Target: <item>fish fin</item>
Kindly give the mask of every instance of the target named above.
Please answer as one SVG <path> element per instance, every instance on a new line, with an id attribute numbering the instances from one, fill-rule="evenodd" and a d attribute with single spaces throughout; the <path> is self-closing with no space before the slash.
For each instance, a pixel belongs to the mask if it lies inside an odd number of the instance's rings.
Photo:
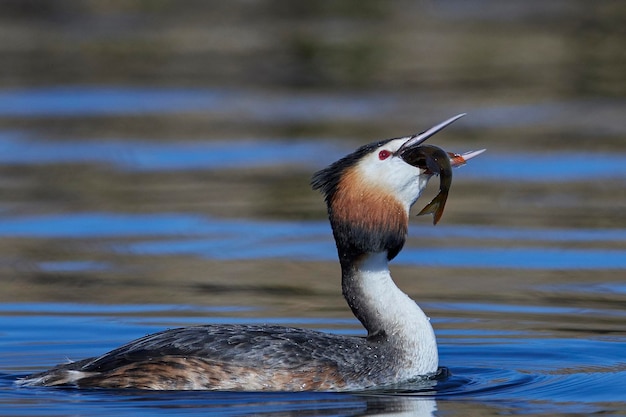
<path id="1" fill-rule="evenodd" d="M 433 214 L 433 224 L 435 225 L 438 223 L 442 216 L 447 198 L 445 194 L 441 192 L 417 214 L 417 216 L 429 214 Z"/>

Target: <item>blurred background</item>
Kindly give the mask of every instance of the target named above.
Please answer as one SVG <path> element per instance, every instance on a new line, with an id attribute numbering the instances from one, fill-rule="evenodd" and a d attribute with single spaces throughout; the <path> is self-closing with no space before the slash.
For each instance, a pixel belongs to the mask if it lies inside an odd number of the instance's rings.
<path id="1" fill-rule="evenodd" d="M 311 174 L 367 142 L 416 133 L 461 112 L 469 114 L 428 141 L 455 153 L 487 148 L 487 152 L 456 171 L 443 219 L 433 228 L 432 218 L 411 216 L 408 244 L 391 265 L 395 281 L 432 316 L 442 364 L 451 368 L 452 377 L 436 386 L 439 408 L 448 414 L 471 415 L 590 413 L 624 410 L 624 353 L 626 280 L 626 2 L 617 0 L 397 0 L 233 0 L 227 1 L 125 0 L 0 0 L 0 372 L 20 374 L 42 370 L 64 360 L 97 355 L 139 336 L 171 327 L 211 322 L 275 323 L 360 335 L 364 333 L 341 297 L 339 267 L 322 197 L 309 186 Z M 14 414 L 85 414 L 85 407 L 102 404 L 141 415 L 152 400 L 150 415 L 176 405 L 188 413 L 190 404 L 223 407 L 261 401 L 245 412 L 269 412 L 268 404 L 286 415 L 277 397 L 196 397 L 121 397 L 91 392 L 15 389 L 13 376 L 0 375 L 0 403 Z M 328 408 L 327 397 L 284 398 L 337 415 L 436 407 L 434 399 L 333 397 L 341 412 Z M 436 177 L 414 209 L 420 210 L 439 190 Z"/>
<path id="2" fill-rule="evenodd" d="M 409 245 L 416 253 L 398 260 L 399 276 L 412 291 L 416 266 L 437 279 L 421 285 L 419 297 L 438 300 L 495 297 L 536 301 L 537 283 L 617 280 L 625 266 L 626 100 L 626 3 L 617 1 L 553 0 L 330 1 L 296 2 L 287 0 L 195 1 L 71 1 L 1 0 L 0 5 L 0 273 L 3 301 L 163 302 L 285 305 L 289 313 L 305 314 L 309 302 L 314 314 L 348 314 L 338 291 L 338 271 L 322 198 L 307 185 L 312 173 L 360 145 L 378 139 L 415 133 L 462 111 L 469 115 L 430 141 L 453 152 L 488 148 L 488 152 L 457 173 L 442 223 L 432 230 L 430 219 L 417 217 Z M 324 294 L 318 299 L 283 296 L 309 294 Z M 450 279 L 470 283 L 450 290 Z M 503 262 L 502 247 L 511 249 Z M 433 245 L 443 252 L 427 252 Z"/>

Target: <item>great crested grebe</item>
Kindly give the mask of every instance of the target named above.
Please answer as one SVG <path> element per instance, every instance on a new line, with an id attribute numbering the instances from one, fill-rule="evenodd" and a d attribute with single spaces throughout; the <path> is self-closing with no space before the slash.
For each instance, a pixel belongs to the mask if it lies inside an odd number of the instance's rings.
<path id="1" fill-rule="evenodd" d="M 430 377 L 438 371 L 438 354 L 435 336 L 428 318 L 416 303 L 396 286 L 387 265 L 400 251 L 407 235 L 409 211 L 432 176 L 438 174 L 441 178 L 440 193 L 421 213 L 434 213 L 435 224 L 441 215 L 451 180 L 451 169 L 483 151 L 471 152 L 461 155 L 447 153 L 438 148 L 421 144 L 431 136 L 463 116 L 462 114 L 445 121 L 418 135 L 384 140 L 366 145 L 315 174 L 311 186 L 324 194 L 341 265 L 343 294 L 352 311 L 368 332 L 367 337 L 353 337 L 271 325 L 206 325 L 167 330 L 140 338 L 101 356 L 61 365 L 50 370 L 23 378 L 19 383 L 23 385 L 184 390 L 256 390 L 279 391 L 321 390 L 336 391 L 361 390 Z"/>

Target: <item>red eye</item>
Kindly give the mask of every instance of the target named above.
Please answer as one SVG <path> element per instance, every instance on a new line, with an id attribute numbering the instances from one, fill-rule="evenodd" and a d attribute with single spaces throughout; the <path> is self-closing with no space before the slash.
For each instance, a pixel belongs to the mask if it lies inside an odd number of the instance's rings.
<path id="1" fill-rule="evenodd" d="M 387 150 L 381 150 L 378 155 L 380 160 L 384 160 L 388 158 L 391 154 L 391 152 Z"/>

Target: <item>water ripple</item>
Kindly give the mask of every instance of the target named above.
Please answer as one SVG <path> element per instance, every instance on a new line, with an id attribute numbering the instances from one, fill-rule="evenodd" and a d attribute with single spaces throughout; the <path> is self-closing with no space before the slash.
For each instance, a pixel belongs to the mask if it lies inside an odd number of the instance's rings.
<path id="1" fill-rule="evenodd" d="M 257 139 L 252 140 L 157 143 L 132 139 L 96 141 L 66 140 L 61 142 L 36 140 L 17 134 L 0 133 L 0 164 L 24 164 L 28 165 L 62 163 L 99 163 L 108 164 L 122 169 L 135 171 L 212 170 L 230 168 L 244 168 L 283 165 L 304 165 L 308 166 L 321 165 L 331 162 L 330 156 L 337 147 L 329 141 L 321 140 L 311 140 L 285 141 Z"/>
<path id="2" fill-rule="evenodd" d="M 67 215 L 29 216 L 0 219 L 0 236 L 42 238 L 107 238 L 140 237 L 145 239 L 132 242 L 111 242 L 113 250 L 140 255 L 163 255 L 182 254 L 222 260 L 276 258 L 335 261 L 336 253 L 328 222 L 253 221 L 249 220 L 216 219 L 190 215 L 168 214 L 142 215 L 95 213 Z M 538 231 L 501 228 L 489 228 L 462 226 L 414 226 L 411 233 L 429 241 L 428 247 L 407 246 L 397 258 L 396 263 L 412 265 L 485 268 L 557 269 L 626 269 L 626 251 L 618 249 L 551 247 L 546 244 L 557 242 L 626 242 L 626 230 L 575 230 L 559 229 Z M 504 248 L 492 245 L 472 246 L 433 247 L 433 241 L 462 237 L 472 242 L 487 238 L 502 240 L 533 240 L 533 247 L 517 246 Z M 49 263 L 48 268 L 89 269 L 90 263 Z M 94 264 L 92 269 L 107 268 L 102 264 Z"/>
<path id="3" fill-rule="evenodd" d="M 137 171 L 207 170 L 268 166 L 293 165 L 307 166 L 313 169 L 322 167 L 352 150 L 330 139 L 271 140 L 263 139 L 243 139 L 227 141 L 204 141 L 165 143 L 156 143 L 144 140 L 123 139 L 110 139 L 98 141 L 70 140 L 58 141 L 44 141 L 31 138 L 21 132 L 0 132 L 0 163 L 8 164 L 93 163 L 105 163 L 124 170 Z M 611 153 L 585 152 L 570 152 L 530 154 L 516 153 L 489 152 L 481 156 L 479 164 L 469 164 L 461 170 L 463 178 L 487 180 L 526 182 L 558 182 L 595 180 L 602 179 L 612 180 L 626 178 L 626 155 Z"/>
<path id="4" fill-rule="evenodd" d="M 103 405 L 122 403 L 129 410 L 181 410 L 203 408 L 211 412 L 242 414 L 242 410 L 258 412 L 265 410 L 280 412 L 295 410 L 301 413 L 326 407 L 330 410 L 355 409 L 368 415 L 378 409 L 390 409 L 405 411 L 410 415 L 431 415 L 444 400 L 466 401 L 515 402 L 519 410 L 536 409 L 539 402 L 548 414 L 585 410 L 594 413 L 602 402 L 626 401 L 622 388 L 626 382 L 626 363 L 623 359 L 621 341 L 603 339 L 547 338 L 540 334 L 512 335 L 505 328 L 500 338 L 488 337 L 491 331 L 476 330 L 475 334 L 440 338 L 440 360 L 449 371 L 446 377 L 428 381 L 421 380 L 392 387 L 360 393 L 256 393 L 182 392 L 174 393 L 103 390 L 14 389 L 13 382 L 27 371 L 42 369 L 62 360 L 65 354 L 78 358 L 96 355 L 111 347 L 135 337 L 167 327 L 205 322 L 241 322 L 246 318 L 210 316 L 221 311 L 203 307 L 164 305 L 110 306 L 56 303 L 13 303 L 0 307 L 0 320 L 3 336 L 0 346 L 0 366 L 16 374 L 0 374 L 0 404 L 31 404 L 30 411 L 40 411 L 56 402 L 67 408 L 72 398 Z M 349 334 L 351 329 L 362 331 L 355 319 L 337 322 L 333 319 L 259 318 L 247 322 L 265 322 L 322 328 L 339 325 L 346 327 Z M 451 308 L 468 316 L 474 305 L 455 305 Z M 563 311 L 539 311 L 546 319 Z M 524 312 L 526 307 L 521 306 L 517 311 L 506 311 L 511 316 Z M 460 322 L 454 331 L 464 331 Z M 496 306 L 498 311 L 503 311 L 507 306 Z"/>
<path id="5" fill-rule="evenodd" d="M 469 164 L 463 167 L 463 175 L 471 178 L 486 179 L 502 181 L 531 182 L 553 182 L 584 181 L 604 179 L 616 179 L 620 180 L 626 178 L 626 155 L 613 153 L 589 152 L 569 152 L 512 153 L 490 152 L 481 155 L 479 164 Z"/>
<path id="6" fill-rule="evenodd" d="M 401 105 L 391 97 L 373 93 L 325 95 L 321 94 L 275 95 L 233 89 L 171 88 L 147 88 L 120 86 L 93 87 L 65 86 L 6 90 L 0 93 L 0 116 L 21 117 L 75 117 L 98 116 L 129 116 L 156 114 L 178 114 L 188 112 L 211 112 L 223 119 L 230 118 L 263 121 L 305 121 L 318 122 L 323 119 L 349 118 L 359 120 L 380 114 L 384 110 L 391 111 Z"/>
<path id="7" fill-rule="evenodd" d="M 126 237 L 130 236 L 147 237 L 183 236 L 187 237 L 212 235 L 242 237 L 251 234 L 257 236 L 274 239 L 299 237 L 298 241 L 331 236 L 331 229 L 327 221 L 281 221 L 217 218 L 198 215 L 175 213 L 147 214 L 114 213 L 100 212 L 84 212 L 79 213 L 0 217 L 0 236 L 10 237 L 61 238 Z M 485 239 L 548 242 L 626 242 L 626 229 L 543 229 L 456 225 L 439 225 L 435 227 L 428 225 L 410 225 L 409 234 L 430 240 L 459 238 L 481 240 Z"/>

